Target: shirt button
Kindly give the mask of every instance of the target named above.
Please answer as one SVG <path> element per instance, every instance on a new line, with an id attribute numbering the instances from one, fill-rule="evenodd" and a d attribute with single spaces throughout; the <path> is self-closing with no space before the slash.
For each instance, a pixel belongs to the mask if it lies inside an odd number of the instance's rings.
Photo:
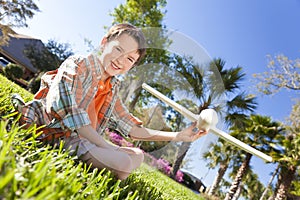
<path id="1" fill-rule="evenodd" d="M 103 90 L 104 87 L 102 85 L 98 87 L 100 88 L 98 89 Z"/>

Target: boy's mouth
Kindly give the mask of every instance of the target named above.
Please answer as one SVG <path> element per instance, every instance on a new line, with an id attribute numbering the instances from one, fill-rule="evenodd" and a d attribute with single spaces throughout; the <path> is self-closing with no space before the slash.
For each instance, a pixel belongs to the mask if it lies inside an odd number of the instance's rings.
<path id="1" fill-rule="evenodd" d="M 121 68 L 117 66 L 114 62 L 111 62 L 111 64 L 112 68 L 116 70 L 120 70 Z"/>

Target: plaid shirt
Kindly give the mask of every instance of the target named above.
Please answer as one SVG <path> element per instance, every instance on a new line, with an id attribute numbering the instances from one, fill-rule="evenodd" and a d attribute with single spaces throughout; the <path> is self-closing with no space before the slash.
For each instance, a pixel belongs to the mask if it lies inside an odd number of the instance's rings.
<path id="1" fill-rule="evenodd" d="M 98 58 L 94 55 L 91 55 L 86 58 L 75 56 L 73 56 L 65 60 L 57 70 L 48 72 L 42 76 L 40 89 L 35 95 L 33 101 L 26 104 L 22 111 L 25 123 L 30 124 L 34 122 L 39 126 L 46 125 L 42 137 L 47 137 L 50 135 L 60 136 L 64 133 L 71 132 L 83 126 L 91 124 L 87 111 L 89 106 L 98 90 L 98 84 L 101 78 L 102 72 Z M 139 120 L 129 113 L 119 98 L 118 94 L 119 84 L 120 86 L 119 80 L 114 77 L 111 79 L 112 89 L 112 95 L 108 95 L 100 111 L 103 114 L 104 118 L 99 120 L 97 126 L 96 131 L 101 134 L 103 134 L 105 128 L 108 127 L 118 130 L 126 136 L 128 136 L 131 129 L 134 126 L 143 124 Z"/>

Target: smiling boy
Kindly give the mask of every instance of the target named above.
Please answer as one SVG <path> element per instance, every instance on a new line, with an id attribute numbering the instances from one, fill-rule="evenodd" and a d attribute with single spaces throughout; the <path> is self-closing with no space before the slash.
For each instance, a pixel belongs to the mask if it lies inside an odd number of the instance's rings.
<path id="1" fill-rule="evenodd" d="M 204 130 L 193 132 L 195 124 L 179 132 L 166 132 L 148 129 L 143 127 L 141 121 L 129 113 L 120 100 L 118 94 L 119 82 L 116 76 L 128 72 L 132 67 L 136 66 L 143 57 L 145 53 L 145 39 L 141 30 L 129 24 L 119 24 L 110 28 L 106 36 L 102 39 L 100 52 L 92 54 L 86 57 L 73 56 L 67 59 L 57 70 L 48 72 L 42 77 L 40 90 L 34 95 L 34 100 L 25 104 L 21 99 L 15 96 L 12 100 L 22 114 L 21 123 L 28 126 L 35 122 L 38 126 L 46 125 L 40 138 L 47 143 L 53 144 L 63 140 L 64 142 L 64 148 L 69 149 L 71 153 L 75 152 L 78 158 L 95 168 L 106 168 L 114 172 L 119 179 L 125 179 L 132 171 L 140 166 L 143 161 L 143 153 L 139 148 L 123 147 L 118 147 L 106 141 L 102 136 L 108 126 L 112 124 L 125 135 L 135 140 L 160 141 L 185 141 L 192 142 L 208 132 Z"/>

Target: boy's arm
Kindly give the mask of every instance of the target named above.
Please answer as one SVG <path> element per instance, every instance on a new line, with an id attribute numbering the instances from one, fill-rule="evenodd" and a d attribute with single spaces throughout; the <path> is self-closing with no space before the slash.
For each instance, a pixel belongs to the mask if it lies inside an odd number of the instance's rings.
<path id="1" fill-rule="evenodd" d="M 88 140 L 92 143 L 93 143 L 99 147 L 101 147 L 111 149 L 115 149 L 118 147 L 112 144 L 107 142 L 103 137 L 99 135 L 96 131 L 91 125 L 86 125 L 88 126 L 84 126 L 78 129 L 77 130 L 78 134 L 82 137 Z"/>
<path id="2" fill-rule="evenodd" d="M 131 138 L 135 140 L 150 141 L 179 141 L 190 142 L 194 141 L 207 133 L 207 131 L 200 130 L 194 131 L 196 126 L 195 122 L 194 124 L 185 129 L 180 132 L 172 132 L 160 131 L 141 127 L 135 126 L 132 128 L 129 134 Z"/>
<path id="3" fill-rule="evenodd" d="M 194 124 L 180 132 L 168 132 L 155 130 L 141 127 L 142 122 L 130 114 L 119 98 L 116 102 L 113 114 L 116 117 L 118 126 L 117 128 L 120 128 L 121 132 L 129 136 L 133 139 L 137 140 L 150 141 L 183 141 L 190 142 L 195 140 L 208 132 L 206 131 L 200 130 L 193 132 L 194 127 L 195 128 L 196 124 Z"/>

